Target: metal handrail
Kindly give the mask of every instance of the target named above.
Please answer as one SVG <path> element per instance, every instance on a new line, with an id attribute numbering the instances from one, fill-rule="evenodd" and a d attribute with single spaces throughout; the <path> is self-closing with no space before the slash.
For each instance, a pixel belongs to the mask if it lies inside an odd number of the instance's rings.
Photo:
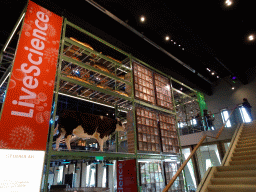
<path id="1" fill-rule="evenodd" d="M 189 156 L 183 163 L 177 171 L 176 173 L 170 181 L 163 190 L 162 192 L 167 192 L 173 184 L 174 182 L 181 173 L 182 171 L 185 167 L 188 162 L 191 158 L 196 152 L 197 150 L 201 145 L 207 137 L 211 137 L 217 139 L 218 139 L 220 135 L 224 129 L 226 124 L 230 118 L 234 111 L 238 106 L 236 106 L 232 111 L 229 116 L 229 117 L 225 122 L 215 137 L 206 135 L 206 134 L 204 135 L 196 146 L 193 150 Z"/>

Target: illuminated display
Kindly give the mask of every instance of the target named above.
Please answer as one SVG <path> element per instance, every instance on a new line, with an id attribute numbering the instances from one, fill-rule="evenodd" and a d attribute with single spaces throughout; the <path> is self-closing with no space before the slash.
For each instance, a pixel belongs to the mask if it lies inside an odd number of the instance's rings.
<path id="1" fill-rule="evenodd" d="M 16 150 L 12 150 L 0 149 L 0 157 L 1 161 L 0 168 L 1 172 L 0 177 L 0 192 L 23 192 L 34 191 L 32 192 L 40 191 L 41 178 L 43 169 L 45 151 Z"/>

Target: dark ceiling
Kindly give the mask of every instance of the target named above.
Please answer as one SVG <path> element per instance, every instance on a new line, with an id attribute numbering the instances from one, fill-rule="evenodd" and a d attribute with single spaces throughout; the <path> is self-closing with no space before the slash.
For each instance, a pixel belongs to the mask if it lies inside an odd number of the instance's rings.
<path id="1" fill-rule="evenodd" d="M 109 42 L 171 76 L 194 88 L 211 95 L 215 84 L 220 80 L 216 78 L 217 75 L 221 78 L 231 75 L 236 75 L 243 84 L 248 84 L 248 73 L 255 65 L 255 42 L 247 40 L 248 34 L 255 34 L 254 9 L 251 0 L 245 1 L 233 1 L 232 6 L 225 6 L 225 0 L 206 1 L 201 0 L 193 1 L 171 1 L 157 0 L 153 1 L 139 0 L 111 0 L 105 1 L 95 0 L 94 2 L 103 7 L 137 31 L 196 71 L 192 72 L 128 29 L 101 11 L 85 0 L 79 1 L 67 1 L 45 0 L 33 0 L 38 4 L 52 11 L 61 16 L 65 17 L 70 21 Z M 1 0 L 1 13 L 0 44 L 4 44 L 12 30 L 22 10 L 26 6 L 26 1 L 14 0 Z M 140 15 L 144 15 L 146 19 L 144 23 L 140 22 Z M 208 68 L 215 71 L 214 76 L 205 69 Z M 165 35 L 170 35 L 170 41 L 165 41 Z"/>

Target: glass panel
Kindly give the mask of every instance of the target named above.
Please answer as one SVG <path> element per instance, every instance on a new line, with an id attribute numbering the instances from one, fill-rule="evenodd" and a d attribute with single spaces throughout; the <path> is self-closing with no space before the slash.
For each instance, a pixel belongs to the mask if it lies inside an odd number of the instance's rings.
<path id="1" fill-rule="evenodd" d="M 227 110 L 223 110 L 221 113 L 223 122 L 224 124 L 227 120 L 227 122 L 225 126 L 226 127 L 231 127 L 231 123 L 229 119 L 228 121 L 229 116 L 229 112 Z"/>
<path id="2" fill-rule="evenodd" d="M 107 181 L 106 179 L 107 177 L 107 173 L 106 172 L 107 168 L 105 167 L 103 167 L 103 174 L 102 183 L 102 187 L 106 187 L 107 182 L 106 184 Z"/>
<path id="3" fill-rule="evenodd" d="M 209 167 L 214 166 L 220 166 L 221 163 L 220 158 L 219 152 L 216 144 L 212 144 L 214 145 L 210 145 L 202 146 L 196 151 L 199 165 L 199 169 L 201 176 L 202 179 L 204 175 Z"/>
<path id="4" fill-rule="evenodd" d="M 188 189 L 192 190 L 196 190 L 197 186 L 195 176 L 194 169 L 193 165 L 192 160 L 189 160 L 189 161 L 186 166 L 184 170 L 184 172 L 188 188 Z M 190 148 L 186 148 L 182 149 L 183 162 L 184 161 L 187 159 L 191 152 Z"/>
<path id="5" fill-rule="evenodd" d="M 226 143 L 224 143 L 225 151 L 226 152 L 229 150 L 230 142 Z"/>
<path id="6" fill-rule="evenodd" d="M 248 123 L 252 121 L 250 115 L 249 117 L 248 111 L 244 108 L 246 107 L 240 107 L 239 110 L 242 117 L 242 119 L 244 123 Z"/>
<path id="7" fill-rule="evenodd" d="M 56 169 L 58 170 L 57 175 L 58 173 L 57 180 L 57 184 L 62 184 L 63 178 L 63 168 L 65 167 L 61 166 L 60 166 Z"/>

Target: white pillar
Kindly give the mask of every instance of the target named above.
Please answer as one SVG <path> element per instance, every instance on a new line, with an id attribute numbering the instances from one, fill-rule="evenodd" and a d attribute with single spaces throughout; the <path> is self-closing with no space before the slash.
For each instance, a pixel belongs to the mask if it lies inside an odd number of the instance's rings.
<path id="1" fill-rule="evenodd" d="M 76 175 L 76 180 L 75 187 L 80 187 L 80 178 L 81 174 L 80 176 L 81 170 L 81 163 L 77 163 L 77 166 L 75 171 Z"/>
<path id="2" fill-rule="evenodd" d="M 59 172 L 57 169 L 59 168 L 59 166 L 55 166 L 54 169 L 54 180 L 53 185 L 57 185 L 57 180 Z"/>
<path id="3" fill-rule="evenodd" d="M 99 164 L 98 165 L 98 170 L 97 183 L 97 187 L 102 187 L 103 172 L 104 168 L 103 170 L 103 165 L 105 164 L 101 163 Z"/>
<path id="4" fill-rule="evenodd" d="M 109 176 L 108 185 L 110 189 L 110 192 L 114 192 L 114 167 L 113 169 L 114 165 L 110 165 L 108 166 L 109 174 L 108 172 Z"/>
<path id="5" fill-rule="evenodd" d="M 81 187 L 86 187 L 86 178 L 87 168 L 87 164 L 86 163 L 82 163 L 82 176 Z"/>

